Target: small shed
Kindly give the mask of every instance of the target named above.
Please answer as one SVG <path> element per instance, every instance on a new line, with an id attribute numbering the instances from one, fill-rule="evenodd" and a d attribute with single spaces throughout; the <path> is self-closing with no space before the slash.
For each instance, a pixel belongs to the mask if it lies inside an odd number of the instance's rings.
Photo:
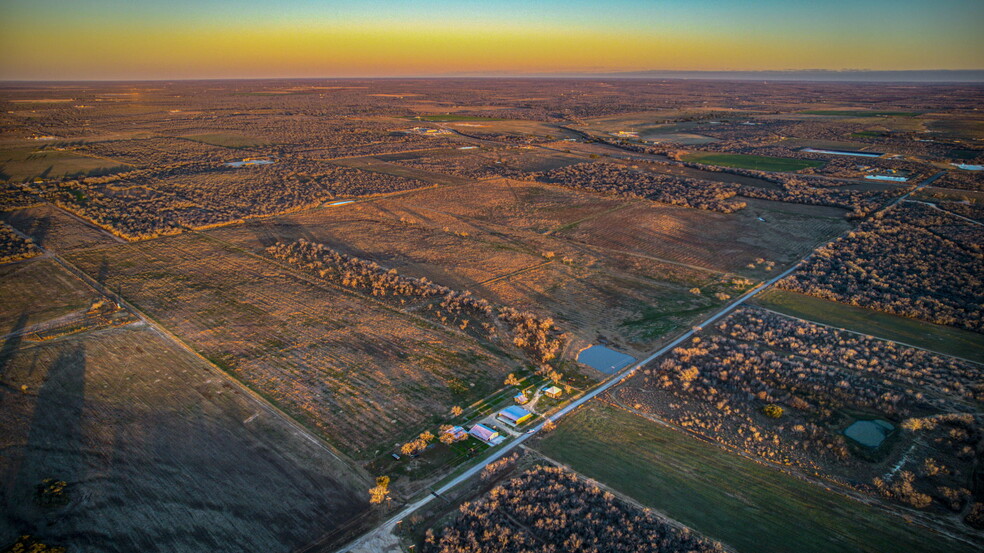
<path id="1" fill-rule="evenodd" d="M 527 403 L 530 399 L 525 395 L 526 394 L 522 392 L 513 397 L 515 402 L 516 403 L 520 405 Z"/>
<path id="2" fill-rule="evenodd" d="M 482 424 L 475 424 L 468 433 L 482 441 L 490 444 L 499 436 L 498 432 Z"/>
<path id="3" fill-rule="evenodd" d="M 497 418 L 508 424 L 515 426 L 519 425 L 528 420 L 532 417 L 532 413 L 521 407 L 517 406 L 512 406 L 504 409 L 498 413 Z"/>

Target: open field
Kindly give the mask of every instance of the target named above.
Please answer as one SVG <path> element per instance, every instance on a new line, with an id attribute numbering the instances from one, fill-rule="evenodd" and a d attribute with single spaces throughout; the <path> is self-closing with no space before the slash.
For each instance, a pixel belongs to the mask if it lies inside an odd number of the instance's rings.
<path id="1" fill-rule="evenodd" d="M 328 208 L 209 231 L 213 235 L 258 252 L 278 241 L 290 242 L 302 237 L 381 264 L 408 276 L 423 277 L 493 302 L 556 317 L 562 329 L 581 342 L 590 342 L 601 336 L 640 353 L 671 329 L 688 325 L 692 319 L 721 303 L 714 292 L 736 293 L 716 273 L 608 252 L 523 230 L 524 225 L 543 232 L 560 224 L 598 215 L 620 204 L 551 187 L 485 183 L 481 185 L 423 190 L 399 197 Z M 696 297 L 689 289 L 699 286 L 706 292 Z"/>
<path id="2" fill-rule="evenodd" d="M 410 118 L 414 120 L 433 122 L 443 122 L 466 121 L 502 121 L 502 118 L 497 118 L 464 114 L 455 114 L 449 113 L 446 114 L 417 115 Z"/>
<path id="3" fill-rule="evenodd" d="M 984 363 L 984 341 L 978 333 L 962 329 L 934 324 L 914 319 L 900 317 L 877 311 L 829 301 L 798 293 L 777 289 L 772 289 L 754 298 L 753 302 L 766 308 L 796 317 L 915 346 Z"/>
<path id="4" fill-rule="evenodd" d="M 843 110 L 810 110 L 799 112 L 806 115 L 836 116 L 857 118 L 870 117 L 914 117 L 921 114 L 921 112 L 911 111 L 882 111 L 852 110 L 847 109 Z"/>
<path id="5" fill-rule="evenodd" d="M 815 247 L 846 230 L 849 224 L 841 218 L 832 218 L 827 207 L 815 211 L 819 216 L 806 214 L 810 209 L 781 210 L 785 204 L 777 202 L 765 202 L 751 205 L 735 213 L 724 214 L 678 207 L 638 204 L 612 213 L 608 216 L 590 219 L 557 234 L 562 237 L 604 248 L 635 253 L 716 270 L 763 276 L 769 274 L 758 268 L 747 268 L 759 258 L 783 265 L 799 258 Z"/>
<path id="6" fill-rule="evenodd" d="M 219 146 L 236 149 L 249 148 L 264 146 L 268 143 L 263 140 L 233 132 L 227 132 L 223 133 L 213 133 L 186 135 L 182 137 L 188 140 Z"/>
<path id="7" fill-rule="evenodd" d="M 0 423 L 0 478 L 3 488 L 0 498 L 0 543 L 8 544 L 24 533 L 75 550 L 118 552 L 161 550 L 179 552 L 263 550 L 289 552 L 361 517 L 368 507 L 362 478 L 207 368 L 202 361 L 171 344 L 152 330 L 137 323 L 123 327 L 93 331 L 37 345 L 17 345 L 0 359 L 0 393 L 4 407 Z M 62 493 L 39 505 L 38 486 L 47 478 L 67 483 Z"/>
<path id="8" fill-rule="evenodd" d="M 65 317 L 80 316 L 102 297 L 51 259 L 37 259 L 28 262 L 0 265 L 0 294 L 3 298 L 3 303 L 0 309 L 0 335 L 25 331 L 41 323 Z"/>
<path id="9" fill-rule="evenodd" d="M 507 357 L 496 357 L 469 337 L 443 329 L 346 292 L 308 281 L 264 260 L 194 233 L 174 237 L 80 252 L 67 257 L 80 268 L 139 307 L 222 368 L 337 445 L 359 458 L 372 457 L 405 434 L 415 435 L 421 427 L 457 404 L 466 405 L 491 392 L 515 366 Z"/>
<path id="10" fill-rule="evenodd" d="M 36 178 L 57 178 L 65 176 L 106 174 L 126 169 L 127 165 L 115 161 L 83 156 L 68 151 L 48 150 L 41 150 L 31 147 L 21 147 L 0 151 L 0 180 L 20 182 Z"/>
<path id="11" fill-rule="evenodd" d="M 0 219 L 21 232 L 31 237 L 35 244 L 45 249 L 61 252 L 100 245 L 115 243 L 115 238 L 106 232 L 78 219 L 62 210 L 50 204 L 44 204 L 33 207 L 12 211 L 0 212 Z"/>
<path id="12" fill-rule="evenodd" d="M 811 167 L 820 167 L 824 162 L 809 160 L 740 154 L 694 153 L 682 156 L 682 160 L 710 165 L 743 169 L 750 169 L 764 171 L 795 171 Z"/>
<path id="13" fill-rule="evenodd" d="M 608 405 L 595 403 L 571 416 L 538 443 L 536 449 L 586 475 L 596 479 L 714 539 L 718 539 L 741 551 L 766 553 L 796 551 L 805 553 L 922 551 L 942 552 L 974 551 L 976 547 L 930 532 L 894 515 L 733 454 L 709 444 Z"/>

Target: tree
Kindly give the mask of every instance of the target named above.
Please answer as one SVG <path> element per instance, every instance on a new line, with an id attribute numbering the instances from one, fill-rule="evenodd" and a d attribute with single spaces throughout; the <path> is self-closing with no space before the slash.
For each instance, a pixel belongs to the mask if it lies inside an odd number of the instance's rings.
<path id="1" fill-rule="evenodd" d="M 380 476 L 375 479 L 376 486 L 375 486 L 369 490 L 371 504 L 378 504 L 390 499 L 388 492 L 388 487 L 391 479 L 387 476 Z"/>
<path id="2" fill-rule="evenodd" d="M 783 409 L 781 406 L 774 404 L 767 404 L 762 408 L 762 412 L 768 417 L 775 419 L 780 418 L 783 414 Z"/>
<path id="3" fill-rule="evenodd" d="M 520 382 L 518 378 L 511 372 L 505 379 L 504 384 L 510 386 L 516 386 L 516 387 L 520 386 Z"/>
<path id="4" fill-rule="evenodd" d="M 456 417 L 461 415 L 463 413 L 463 409 L 459 406 L 456 405 L 451 408 L 451 414 Z"/>

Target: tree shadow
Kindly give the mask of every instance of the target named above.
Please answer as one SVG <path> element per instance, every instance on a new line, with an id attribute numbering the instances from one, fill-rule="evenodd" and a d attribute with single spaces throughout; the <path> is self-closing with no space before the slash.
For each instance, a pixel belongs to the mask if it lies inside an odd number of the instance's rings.
<path id="1" fill-rule="evenodd" d="M 11 328 L 8 334 L 10 337 L 5 340 L 0 348 L 0 375 L 4 374 L 8 363 L 15 353 L 19 348 L 22 341 L 22 331 L 25 327 L 28 319 L 28 313 L 24 310 L 18 317 Z"/>
<path id="2" fill-rule="evenodd" d="M 99 284 L 105 286 L 108 277 L 109 271 L 109 263 L 107 257 L 103 256 L 101 259 L 96 279 Z"/>
<path id="3" fill-rule="evenodd" d="M 78 492 L 74 485 L 82 475 L 84 465 L 82 419 L 85 402 L 85 385 L 86 357 L 84 349 L 77 344 L 62 349 L 49 368 L 36 398 L 25 445 L 7 452 L 16 454 L 16 449 L 21 449 L 19 459 L 13 463 L 14 475 L 0 490 L 0 506 L 7 519 L 5 526 L 13 526 L 21 534 L 40 535 L 67 535 L 72 533 L 70 518 L 65 516 L 65 509 L 72 509 Z M 39 483 L 48 478 L 68 483 L 65 499 L 68 506 L 44 507 L 39 502 Z"/>
<path id="4" fill-rule="evenodd" d="M 47 246 L 46 239 L 50 231 L 52 225 L 50 216 L 44 216 L 36 219 L 32 225 L 28 234 L 32 237 L 35 243 L 39 246 L 43 248 Z"/>

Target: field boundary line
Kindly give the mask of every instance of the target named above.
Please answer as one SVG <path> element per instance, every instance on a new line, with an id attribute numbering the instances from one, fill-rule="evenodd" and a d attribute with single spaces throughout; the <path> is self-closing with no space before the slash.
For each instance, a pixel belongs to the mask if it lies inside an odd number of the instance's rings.
<path id="1" fill-rule="evenodd" d="M 476 283 L 476 285 L 481 286 L 497 282 L 501 280 L 508 279 L 515 276 L 542 268 L 553 263 L 555 260 L 548 260 L 538 264 L 523 268 L 498 276 Z"/>
<path id="2" fill-rule="evenodd" d="M 163 337 L 171 341 L 203 362 L 212 371 L 245 392 L 260 407 L 286 423 L 306 439 L 331 455 L 335 460 L 354 471 L 355 475 L 362 478 L 367 482 L 371 481 L 367 473 L 357 464 L 276 406 L 268 400 L 222 369 L 155 320 L 119 295 L 114 294 L 73 264 L 52 253 L 51 258 L 100 294 L 112 300 L 117 301 L 124 307 Z"/>
<path id="3" fill-rule="evenodd" d="M 630 200 L 607 210 L 593 214 L 571 222 L 563 224 L 548 230 L 541 235 L 546 236 L 551 236 L 556 232 L 561 232 L 572 229 L 584 222 L 586 222 L 615 212 L 640 203 L 640 201 Z"/>

